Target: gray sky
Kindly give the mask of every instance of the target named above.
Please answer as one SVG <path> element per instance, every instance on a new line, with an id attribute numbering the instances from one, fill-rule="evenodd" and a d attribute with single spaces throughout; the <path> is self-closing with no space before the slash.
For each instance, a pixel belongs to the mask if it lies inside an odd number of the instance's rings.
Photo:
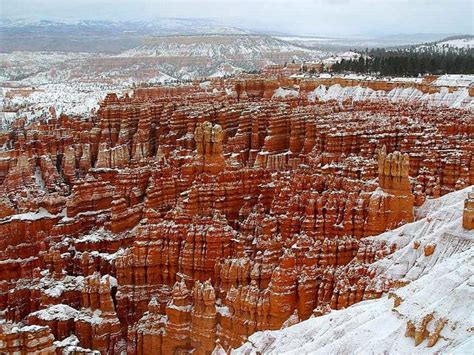
<path id="1" fill-rule="evenodd" d="M 474 13 L 474 0 L 193 0 L 31 0 L 0 0 L 0 17 L 9 19 L 20 18 L 44 19 L 70 21 L 83 19 L 126 20 L 151 20 L 160 17 L 194 17 L 218 19 L 231 24 L 247 28 L 274 30 L 298 34 L 345 35 L 384 35 L 406 33 L 473 33 Z"/>

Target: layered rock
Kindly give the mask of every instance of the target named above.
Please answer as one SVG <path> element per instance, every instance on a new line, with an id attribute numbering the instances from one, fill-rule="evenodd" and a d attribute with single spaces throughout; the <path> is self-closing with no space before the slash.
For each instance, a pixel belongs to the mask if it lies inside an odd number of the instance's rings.
<path id="1" fill-rule="evenodd" d="M 0 325 L 0 351 L 3 353 L 31 353 L 52 354 L 56 354 L 56 347 L 53 343 L 54 341 L 54 337 L 51 333 L 49 328 L 44 326 L 23 326 L 3 325 Z"/>
<path id="2" fill-rule="evenodd" d="M 463 228 L 470 230 L 474 229 L 474 191 L 470 192 L 466 200 L 465 199 L 463 214 Z"/>
<path id="3" fill-rule="evenodd" d="M 413 220 L 413 206 L 474 183 L 472 151 L 472 113 L 463 110 L 435 109 L 415 104 L 360 102 L 310 102 L 303 97 L 314 88 L 314 83 L 301 83 L 299 97 L 273 97 L 275 90 L 295 83 L 258 78 L 212 83 L 213 93 L 191 85 L 186 87 L 137 89 L 133 96 L 108 95 L 93 118 L 81 120 L 62 116 L 25 125 L 19 121 L 11 133 L 1 137 L 4 150 L 0 152 L 0 310 L 8 321 L 42 327 L 30 334 L 39 349 L 31 349 L 20 332 L 7 330 L 18 351 L 49 349 L 52 338 L 60 351 L 69 345 L 104 353 L 167 353 L 180 352 L 211 353 L 215 347 L 227 351 L 238 346 L 257 330 L 277 329 L 378 297 L 399 283 L 378 277 L 369 265 L 396 251 L 397 245 L 369 238 Z M 440 248 L 439 243 L 414 243 L 414 251 L 434 260 Z M 470 228 L 472 206 L 471 196 L 465 202 L 464 228 Z M 442 331 L 431 331 L 423 336 L 435 340 Z M 234 94 L 228 95 L 222 90 L 234 86 Z"/>
<path id="4" fill-rule="evenodd" d="M 407 153 L 403 155 L 397 151 L 387 154 L 385 145 L 379 150 L 378 157 L 378 176 L 381 189 L 372 195 L 369 204 L 369 219 L 368 223 L 369 227 L 365 235 L 375 235 L 389 229 L 393 229 L 404 223 L 412 222 L 414 218 L 413 210 L 414 204 L 414 197 L 412 193 L 409 178 L 409 157 Z"/>
<path id="5" fill-rule="evenodd" d="M 194 133 L 194 138 L 197 152 L 196 161 L 199 171 L 211 174 L 216 174 L 223 170 L 225 163 L 223 153 L 223 131 L 221 126 L 217 124 L 213 125 L 207 121 L 203 123 L 197 123 Z"/>

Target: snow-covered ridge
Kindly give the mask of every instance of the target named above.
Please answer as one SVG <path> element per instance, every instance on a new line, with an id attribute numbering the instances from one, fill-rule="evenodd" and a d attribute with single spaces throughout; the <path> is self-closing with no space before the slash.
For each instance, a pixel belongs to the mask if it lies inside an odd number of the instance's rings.
<path id="1" fill-rule="evenodd" d="M 439 53 L 448 52 L 468 52 L 474 48 L 474 36 L 462 36 L 460 37 L 452 37 L 443 39 L 439 41 L 421 44 L 415 47 L 416 50 L 421 52 L 428 51 L 441 52 Z"/>
<path id="2" fill-rule="evenodd" d="M 381 100 L 385 99 L 391 102 L 419 102 L 432 107 L 436 107 L 443 106 L 453 108 L 474 109 L 474 98 L 470 96 L 467 88 L 462 88 L 450 93 L 448 88 L 442 87 L 439 93 L 427 94 L 413 87 L 401 88 L 395 88 L 388 92 L 381 90 L 375 90 L 361 86 L 352 86 L 344 87 L 338 84 L 328 87 L 321 85 L 308 94 L 309 101 L 327 101 L 334 100 L 342 102 L 348 100 L 352 101 L 375 100 Z"/>
<path id="3" fill-rule="evenodd" d="M 470 49 L 474 48 L 474 37 L 470 37 L 466 38 L 463 38 L 447 40 L 439 42 L 436 43 L 436 46 L 441 47 L 459 48 L 466 49 Z"/>
<path id="4" fill-rule="evenodd" d="M 428 353 L 454 353 L 461 354 L 470 353 L 474 345 L 472 334 L 472 325 L 474 321 L 474 302 L 469 301 L 474 298 L 474 278 L 472 274 L 474 255 L 474 232 L 462 229 L 462 213 L 464 200 L 472 187 L 433 200 L 429 200 L 417 212 L 420 220 L 373 238 L 396 243 L 399 249 L 392 255 L 373 264 L 378 273 L 390 277 L 400 277 L 411 282 L 406 286 L 392 291 L 400 299 L 401 304 L 397 306 L 387 294 L 379 299 L 361 302 L 346 309 L 332 312 L 324 316 L 310 319 L 285 329 L 255 333 L 241 348 L 234 350 L 232 354 L 337 354 Z M 433 332 L 437 321 L 443 319 L 447 321 L 436 344 L 432 347 L 427 347 L 428 339 L 416 346 L 413 338 L 405 336 L 408 321 L 418 326 L 423 318 L 431 314 L 434 319 L 428 323 L 427 331 Z M 425 256 L 423 249 L 427 244 L 436 245 L 432 255 Z"/>
<path id="5" fill-rule="evenodd" d="M 289 53 L 293 52 L 305 55 L 308 57 L 319 58 L 322 52 L 293 44 L 267 36 L 245 35 L 222 36 L 214 35 L 208 36 L 188 36 L 162 37 L 154 39 L 152 43 L 123 52 L 118 57 L 207 57 L 216 60 L 226 60 L 236 57 L 243 57 L 247 60 L 264 58 L 267 53 Z"/>

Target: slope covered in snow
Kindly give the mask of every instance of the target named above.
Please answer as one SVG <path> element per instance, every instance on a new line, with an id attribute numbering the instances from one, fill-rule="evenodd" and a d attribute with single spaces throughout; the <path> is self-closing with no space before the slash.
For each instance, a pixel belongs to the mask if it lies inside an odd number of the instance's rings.
<path id="1" fill-rule="evenodd" d="M 464 52 L 469 53 L 474 47 L 474 36 L 466 35 L 465 36 L 449 37 L 439 41 L 421 44 L 414 47 L 417 51 L 422 52 L 429 51 L 442 53 L 445 52 L 457 53 L 458 52 Z"/>
<path id="2" fill-rule="evenodd" d="M 385 99 L 394 102 L 413 102 L 417 101 L 434 107 L 442 106 L 454 108 L 459 108 L 470 109 L 474 108 L 474 101 L 467 88 L 462 88 L 450 93 L 447 87 L 442 87 L 439 93 L 426 94 L 419 90 L 413 87 L 401 88 L 396 88 L 388 92 L 381 90 L 374 90 L 370 88 L 359 86 L 350 86 L 344 87 L 338 84 L 328 87 L 321 85 L 307 95 L 310 101 L 327 101 L 334 100 L 342 102 L 348 100 L 352 101 L 375 100 Z"/>
<path id="3" fill-rule="evenodd" d="M 441 47 L 457 48 L 466 49 L 470 49 L 474 48 L 474 37 L 467 37 L 465 38 L 452 39 L 441 41 L 436 43 L 436 46 Z"/>
<path id="4" fill-rule="evenodd" d="M 472 351 L 474 344 L 472 333 L 474 321 L 474 278 L 472 274 L 474 255 L 474 232 L 462 229 L 462 219 L 463 203 L 471 187 L 426 202 L 417 212 L 419 220 L 370 239 L 397 243 L 398 250 L 393 254 L 373 264 L 379 275 L 396 279 L 402 279 L 408 284 L 379 299 L 361 302 L 346 309 L 332 312 L 324 316 L 310 319 L 282 330 L 258 332 L 251 336 L 246 344 L 232 353 L 237 354 L 277 353 L 282 354 L 340 354 L 353 353 L 357 354 L 408 353 L 451 353 L 464 354 Z M 424 319 L 427 324 L 426 329 L 432 336 L 435 332 L 435 328 L 445 322 L 437 342 L 432 347 L 428 347 L 431 340 L 426 338 L 416 347 L 414 338 L 404 336 L 408 326 L 412 324 L 419 329 Z M 426 257 L 424 251 L 427 246 L 434 247 L 434 253 Z"/>

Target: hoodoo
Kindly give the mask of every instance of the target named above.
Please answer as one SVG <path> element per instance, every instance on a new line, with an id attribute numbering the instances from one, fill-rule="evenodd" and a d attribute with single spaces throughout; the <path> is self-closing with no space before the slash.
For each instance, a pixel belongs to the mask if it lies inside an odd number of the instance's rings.
<path id="1" fill-rule="evenodd" d="M 473 189 L 470 193 L 469 191 L 467 198 L 466 198 L 464 203 L 463 218 L 463 228 L 464 228 L 468 230 L 473 230 L 474 228 L 474 187 Z"/>
<path id="2" fill-rule="evenodd" d="M 377 235 L 387 230 L 396 228 L 402 224 L 413 221 L 414 217 L 414 198 L 409 179 L 409 157 L 408 153 L 402 154 L 398 151 L 387 154 L 385 144 L 378 152 L 377 163 L 378 161 L 378 178 L 380 187 L 371 197 L 369 205 L 368 227 L 366 231 L 365 235 Z"/>
<path id="3" fill-rule="evenodd" d="M 469 110 L 433 108 L 418 104 L 359 102 L 313 102 L 294 95 L 268 95 L 276 86 L 266 80 L 242 79 L 210 83 L 211 91 L 195 84 L 186 89 L 140 88 L 132 95 L 107 95 L 93 119 L 82 120 L 66 116 L 20 125 L 0 139 L 5 142 L 0 161 L 0 311 L 4 316 L 0 334 L 0 351 L 64 351 L 75 348 L 107 354 L 167 354 L 189 352 L 208 355 L 217 348 L 226 351 L 240 347 L 256 332 L 297 326 L 300 322 L 343 310 L 361 302 L 382 297 L 404 283 L 396 273 L 389 276 L 378 273 L 374 265 L 383 264 L 396 253 L 403 238 L 382 237 L 420 217 L 434 199 L 474 185 L 472 145 L 473 117 Z M 440 240 L 418 240 L 409 244 L 409 252 L 433 261 L 444 248 Z M 466 233 L 473 228 L 474 198 L 471 191 L 465 202 L 463 224 Z M 415 322 L 415 341 L 438 338 L 440 343 L 448 326 L 417 339 Z M 437 217 L 428 217 L 425 223 L 437 223 Z M 231 88 L 240 90 L 238 101 Z"/>

